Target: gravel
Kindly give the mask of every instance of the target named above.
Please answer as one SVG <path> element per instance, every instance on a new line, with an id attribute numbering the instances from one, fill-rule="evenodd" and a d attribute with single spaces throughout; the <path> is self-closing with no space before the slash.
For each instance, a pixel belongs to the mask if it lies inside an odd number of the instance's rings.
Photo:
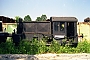
<path id="1" fill-rule="evenodd" d="M 85 53 L 73 54 L 56 54 L 48 53 L 46 54 L 38 54 L 34 55 L 22 54 L 0 54 L 0 60 L 90 60 L 90 54 Z"/>

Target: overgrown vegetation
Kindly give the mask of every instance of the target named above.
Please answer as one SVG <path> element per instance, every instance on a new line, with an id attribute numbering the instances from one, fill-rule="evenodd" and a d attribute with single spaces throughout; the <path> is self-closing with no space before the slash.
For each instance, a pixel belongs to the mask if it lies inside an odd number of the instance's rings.
<path id="1" fill-rule="evenodd" d="M 46 42 L 42 40 L 38 40 L 34 39 L 32 41 L 24 40 L 21 41 L 19 45 L 20 46 L 15 46 L 15 44 L 11 41 L 13 40 L 9 40 L 5 43 L 1 43 L 0 46 L 0 54 L 35 54 L 48 53 L 90 53 L 90 43 L 86 41 L 80 42 L 79 43 L 77 47 L 76 48 L 68 46 L 60 46 L 60 44 L 55 40 L 52 41 L 50 46 L 46 46 Z"/>

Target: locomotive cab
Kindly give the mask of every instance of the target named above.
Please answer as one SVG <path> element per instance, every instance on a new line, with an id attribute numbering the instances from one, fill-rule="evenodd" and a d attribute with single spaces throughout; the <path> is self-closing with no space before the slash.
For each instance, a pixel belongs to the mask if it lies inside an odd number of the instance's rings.
<path id="1" fill-rule="evenodd" d="M 52 33 L 54 37 L 54 39 L 55 39 L 61 43 L 62 43 L 63 40 L 67 40 L 65 42 L 67 43 L 69 41 L 74 41 L 70 44 L 72 45 L 76 45 L 76 47 L 78 42 L 77 29 L 77 20 L 78 22 L 77 18 L 73 17 L 51 17 L 52 24 L 52 28 L 53 32 Z"/>

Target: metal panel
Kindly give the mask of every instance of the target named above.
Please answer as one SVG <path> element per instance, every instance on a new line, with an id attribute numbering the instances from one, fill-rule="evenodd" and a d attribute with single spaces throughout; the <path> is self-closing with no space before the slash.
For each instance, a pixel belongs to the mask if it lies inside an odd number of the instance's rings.
<path id="1" fill-rule="evenodd" d="M 36 36 L 40 38 L 43 36 L 42 34 L 48 35 L 49 34 L 50 36 L 51 32 L 51 23 L 49 22 L 27 22 L 25 23 L 24 21 L 23 25 L 24 23 L 24 32 L 27 39 L 32 39 L 32 37 Z"/>
<path id="2" fill-rule="evenodd" d="M 36 32 L 36 24 L 34 23 L 24 23 L 25 31 L 26 32 Z"/>
<path id="3" fill-rule="evenodd" d="M 50 27 L 51 29 L 50 22 L 36 22 L 38 23 L 34 22 L 32 23 L 28 22 L 30 23 L 23 23 L 25 28 L 25 32 L 31 33 L 29 32 L 34 33 L 50 33 L 51 32 Z"/>
<path id="4" fill-rule="evenodd" d="M 74 33 L 75 39 L 74 37 L 75 43 L 78 43 L 78 39 L 77 28 L 77 22 L 74 23 L 74 27 L 75 33 L 74 31 L 75 35 Z"/>
<path id="5" fill-rule="evenodd" d="M 45 32 L 50 33 L 50 23 L 37 23 L 37 32 Z"/>
<path id="6" fill-rule="evenodd" d="M 25 34 L 26 38 L 26 39 L 31 40 L 34 38 L 32 37 L 38 37 L 38 39 L 43 38 L 43 35 L 39 34 Z"/>

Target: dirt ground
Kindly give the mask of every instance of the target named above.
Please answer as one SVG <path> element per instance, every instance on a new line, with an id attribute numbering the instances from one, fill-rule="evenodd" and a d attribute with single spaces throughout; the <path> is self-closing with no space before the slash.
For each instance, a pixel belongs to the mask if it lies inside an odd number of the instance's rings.
<path id="1" fill-rule="evenodd" d="M 56 54 L 48 53 L 46 54 L 42 54 L 34 55 L 20 54 L 0 54 L 0 60 L 90 60 L 90 54 L 85 53 L 73 54 Z"/>

